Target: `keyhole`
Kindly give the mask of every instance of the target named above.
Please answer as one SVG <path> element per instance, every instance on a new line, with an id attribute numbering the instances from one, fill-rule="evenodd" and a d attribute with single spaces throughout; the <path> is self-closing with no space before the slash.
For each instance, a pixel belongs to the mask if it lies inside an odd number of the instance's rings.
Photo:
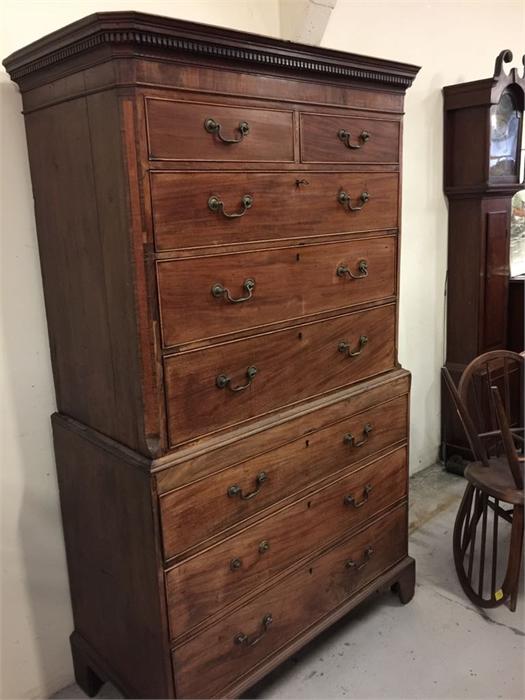
<path id="1" fill-rule="evenodd" d="M 311 501 L 308 501 L 307 503 L 307 507 L 308 509 L 311 508 Z"/>
<path id="2" fill-rule="evenodd" d="M 298 252 L 296 255 L 296 261 L 300 261 L 300 255 Z"/>
<path id="3" fill-rule="evenodd" d="M 305 446 L 308 447 L 309 447 L 309 442 L 308 438 L 305 442 Z"/>
<path id="4" fill-rule="evenodd" d="M 302 340 L 303 336 L 302 332 L 298 332 L 298 339 L 301 340 Z"/>

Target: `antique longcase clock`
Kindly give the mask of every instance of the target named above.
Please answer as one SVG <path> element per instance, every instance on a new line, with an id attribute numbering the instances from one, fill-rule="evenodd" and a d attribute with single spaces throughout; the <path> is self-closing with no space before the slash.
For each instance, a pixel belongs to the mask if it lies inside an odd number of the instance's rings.
<path id="1" fill-rule="evenodd" d="M 512 195 L 524 186 L 520 182 L 520 158 L 522 143 L 525 79 L 515 67 L 506 73 L 502 64 L 512 61 L 512 53 L 507 49 L 497 56 L 493 78 L 444 87 L 444 189 L 449 201 L 446 364 L 455 380 L 474 357 L 484 352 L 506 347 L 509 274 L 509 237 Z M 457 456 L 469 458 L 470 454 L 461 426 L 456 422 L 447 394 L 442 391 L 442 428 L 443 456 L 446 462 Z"/>

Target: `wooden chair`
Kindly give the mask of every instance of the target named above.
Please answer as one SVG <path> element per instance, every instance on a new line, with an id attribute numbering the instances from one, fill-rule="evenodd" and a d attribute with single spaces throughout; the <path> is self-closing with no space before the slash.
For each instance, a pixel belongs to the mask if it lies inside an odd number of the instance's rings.
<path id="1" fill-rule="evenodd" d="M 502 396 L 508 422 L 515 438 L 523 443 L 523 380 L 524 356 L 507 350 L 498 350 L 482 354 L 476 358 L 465 368 L 459 381 L 458 392 L 466 408 L 473 420 L 474 426 L 484 445 L 488 454 L 497 456 L 504 451 L 492 393 L 492 386 L 497 386 Z"/>
<path id="2" fill-rule="evenodd" d="M 523 472 L 523 460 L 517 455 L 516 444 L 523 446 L 523 431 L 520 425 L 509 426 L 508 416 L 513 408 L 513 387 L 517 392 L 519 406 L 523 375 L 524 357 L 507 351 L 498 351 L 477 357 L 465 370 L 457 389 L 447 369 L 443 368 L 443 376 L 476 459 L 464 471 L 468 483 L 456 517 L 453 538 L 454 561 L 460 583 L 467 596 L 479 607 L 489 608 L 498 606 L 508 601 L 510 609 L 514 611 L 516 607 L 522 556 L 524 519 Z M 479 403 L 473 418 L 467 406 L 473 400 Z M 509 538 L 505 557 L 498 550 L 505 542 L 505 533 Z"/>

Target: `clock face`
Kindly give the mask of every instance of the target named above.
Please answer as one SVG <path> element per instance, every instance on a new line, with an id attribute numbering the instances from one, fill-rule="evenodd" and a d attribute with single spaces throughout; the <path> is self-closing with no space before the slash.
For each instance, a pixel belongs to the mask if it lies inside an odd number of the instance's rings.
<path id="1" fill-rule="evenodd" d="M 504 93 L 499 102 L 490 108 L 490 122 L 491 126 L 490 143 L 490 177 L 517 176 L 518 148 L 519 136 L 521 129 L 521 114 L 517 109 L 511 93 Z"/>

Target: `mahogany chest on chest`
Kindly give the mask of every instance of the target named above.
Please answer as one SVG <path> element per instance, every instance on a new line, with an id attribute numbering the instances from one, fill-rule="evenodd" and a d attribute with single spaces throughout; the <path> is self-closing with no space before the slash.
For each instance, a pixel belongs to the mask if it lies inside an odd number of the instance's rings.
<path id="1" fill-rule="evenodd" d="M 410 376 L 397 362 L 397 318 L 403 100 L 417 67 L 136 13 L 94 14 L 11 55 L 4 64 L 22 91 L 58 411 L 52 418 L 75 628 L 71 638 L 76 680 L 91 695 L 108 679 L 130 697 L 189 698 L 236 696 L 373 592 L 393 586 L 404 603 L 414 594 L 414 563 L 407 553 L 407 462 Z"/>

